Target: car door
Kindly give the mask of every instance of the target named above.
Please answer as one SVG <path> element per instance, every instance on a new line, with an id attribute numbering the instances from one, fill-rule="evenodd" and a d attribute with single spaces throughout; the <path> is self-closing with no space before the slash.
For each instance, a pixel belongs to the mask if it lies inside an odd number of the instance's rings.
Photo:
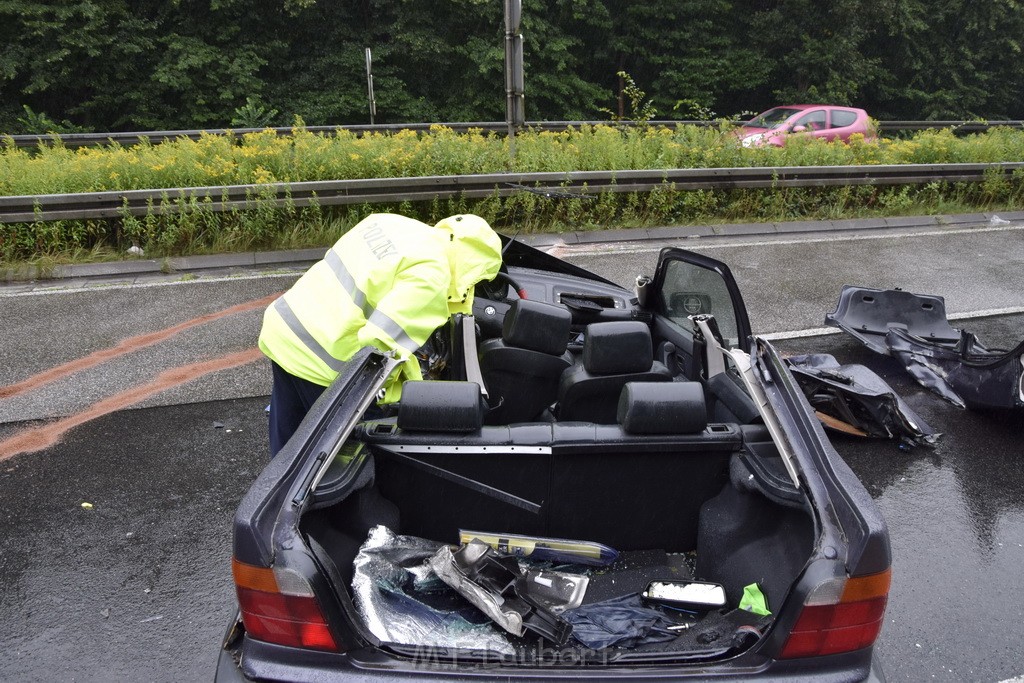
<path id="1" fill-rule="evenodd" d="M 855 133 L 866 133 L 865 127 L 857 125 L 859 117 L 856 111 L 844 109 L 833 109 L 830 114 L 830 139 L 839 139 L 845 142 L 849 140 L 850 136 Z"/>
<path id="2" fill-rule="evenodd" d="M 728 266 L 712 258 L 677 248 L 666 248 L 661 251 L 655 275 L 649 285 L 647 307 L 653 314 L 653 333 L 656 344 L 656 357 L 674 372 L 689 379 L 703 382 L 711 400 L 712 413 L 717 419 L 745 423 L 757 418 L 757 409 L 742 390 L 728 361 L 718 348 L 749 350 L 751 331 L 748 315 L 738 286 Z M 720 338 L 717 344 L 709 341 L 707 332 L 715 329 L 705 316 L 713 316 Z"/>
<path id="3" fill-rule="evenodd" d="M 792 128 L 793 132 L 814 137 L 828 137 L 828 115 L 826 110 L 822 109 L 815 109 L 807 112 L 795 121 Z"/>

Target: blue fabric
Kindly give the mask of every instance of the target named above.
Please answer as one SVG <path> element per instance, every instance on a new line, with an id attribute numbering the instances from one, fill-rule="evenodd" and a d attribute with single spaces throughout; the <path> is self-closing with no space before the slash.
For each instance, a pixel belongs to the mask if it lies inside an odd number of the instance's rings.
<path id="1" fill-rule="evenodd" d="M 596 650 L 612 646 L 633 647 L 644 644 L 674 640 L 679 634 L 667 629 L 673 622 L 658 610 L 645 607 L 637 593 L 583 606 L 563 613 L 562 617 L 573 625 L 572 636 L 586 647 Z"/>
<path id="2" fill-rule="evenodd" d="M 313 404 L 326 388 L 290 374 L 272 360 L 273 378 L 269 415 L 270 454 L 273 458 L 292 436 Z"/>

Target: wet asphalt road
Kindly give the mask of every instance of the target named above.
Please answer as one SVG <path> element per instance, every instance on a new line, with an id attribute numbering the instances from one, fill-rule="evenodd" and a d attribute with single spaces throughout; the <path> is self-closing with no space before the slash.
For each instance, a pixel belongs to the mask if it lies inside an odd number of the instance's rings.
<path id="1" fill-rule="evenodd" d="M 150 396 L 139 407 L 115 411 L 71 429 L 57 445 L 0 461 L 0 680 L 210 680 L 222 631 L 234 609 L 230 572 L 230 518 L 235 505 L 266 461 L 265 416 L 268 370 L 261 361 L 213 373 Z M 936 448 L 902 452 L 891 443 L 835 438 L 835 444 L 881 507 L 893 535 L 894 577 L 887 620 L 879 645 L 889 680 L 998 681 L 1024 674 L 1019 653 L 1024 627 L 1017 586 L 1024 557 L 1024 470 L 1020 463 L 1020 418 L 1013 414 L 984 414 L 958 410 L 913 384 L 891 360 L 870 353 L 842 334 L 777 341 L 785 353 L 829 352 L 844 362 L 863 362 L 886 378 L 923 418 L 945 434 Z M 861 241 L 722 240 L 699 245 L 735 267 L 756 331 L 777 332 L 817 327 L 834 304 L 842 281 L 945 295 L 953 313 L 1024 306 L 1020 230 L 892 237 L 869 243 Z M 288 275 L 163 283 L 169 286 L 87 289 L 0 300 L 6 324 L 0 333 L 4 357 L 1 387 L 139 334 L 148 333 L 285 288 Z M 252 346 L 259 313 L 246 311 L 186 330 L 175 337 L 95 366 L 83 379 L 72 374 L 0 402 L 0 441 L 78 410 L 172 366 Z M 653 270 L 653 251 L 644 247 L 610 256 L 599 249 L 564 254 L 568 258 L 625 284 L 638 272 Z M 1008 345 L 1024 338 L 1024 314 L 1005 314 L 958 323 L 992 345 Z"/>
<path id="2" fill-rule="evenodd" d="M 234 612 L 230 562 L 230 524 L 234 508 L 267 459 L 264 400 L 251 398 L 117 412 L 84 425 L 59 446 L 0 464 L 0 522 L 5 530 L 0 545 L 0 635 L 0 681 L 202 681 L 212 679 L 219 638 Z"/>

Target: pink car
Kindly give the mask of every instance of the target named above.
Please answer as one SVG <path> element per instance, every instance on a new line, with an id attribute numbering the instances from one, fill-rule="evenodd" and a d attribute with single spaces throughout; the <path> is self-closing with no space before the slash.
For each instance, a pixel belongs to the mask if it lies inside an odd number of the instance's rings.
<path id="1" fill-rule="evenodd" d="M 848 142 L 851 135 L 861 133 L 869 140 L 874 140 L 873 128 L 867 113 L 861 109 L 841 106 L 800 104 L 775 107 L 742 124 L 738 132 L 743 147 L 771 146 L 783 146 L 790 135 L 810 136 L 831 141 L 836 140 Z"/>

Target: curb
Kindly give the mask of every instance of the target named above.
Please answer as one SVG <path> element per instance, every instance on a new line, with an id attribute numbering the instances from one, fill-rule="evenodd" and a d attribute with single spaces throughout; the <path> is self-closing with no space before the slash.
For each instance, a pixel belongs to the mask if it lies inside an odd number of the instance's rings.
<path id="1" fill-rule="evenodd" d="M 630 242 L 716 237 L 791 234 L 859 230 L 882 230 L 921 227 L 942 227 L 985 224 L 997 219 L 1012 221 L 1024 221 L 1024 210 L 999 213 L 978 213 L 932 216 L 730 224 L 602 230 L 525 235 L 516 238 L 531 246 L 581 245 L 612 241 Z M 247 252 L 204 256 L 172 257 L 160 260 L 144 259 L 55 266 L 52 271 L 42 273 L 34 266 L 18 271 L 11 269 L 0 271 L 0 282 L 12 283 L 43 279 L 47 280 L 186 272 L 222 268 L 249 268 L 315 262 L 322 258 L 325 248 L 306 249 L 268 252 Z"/>

